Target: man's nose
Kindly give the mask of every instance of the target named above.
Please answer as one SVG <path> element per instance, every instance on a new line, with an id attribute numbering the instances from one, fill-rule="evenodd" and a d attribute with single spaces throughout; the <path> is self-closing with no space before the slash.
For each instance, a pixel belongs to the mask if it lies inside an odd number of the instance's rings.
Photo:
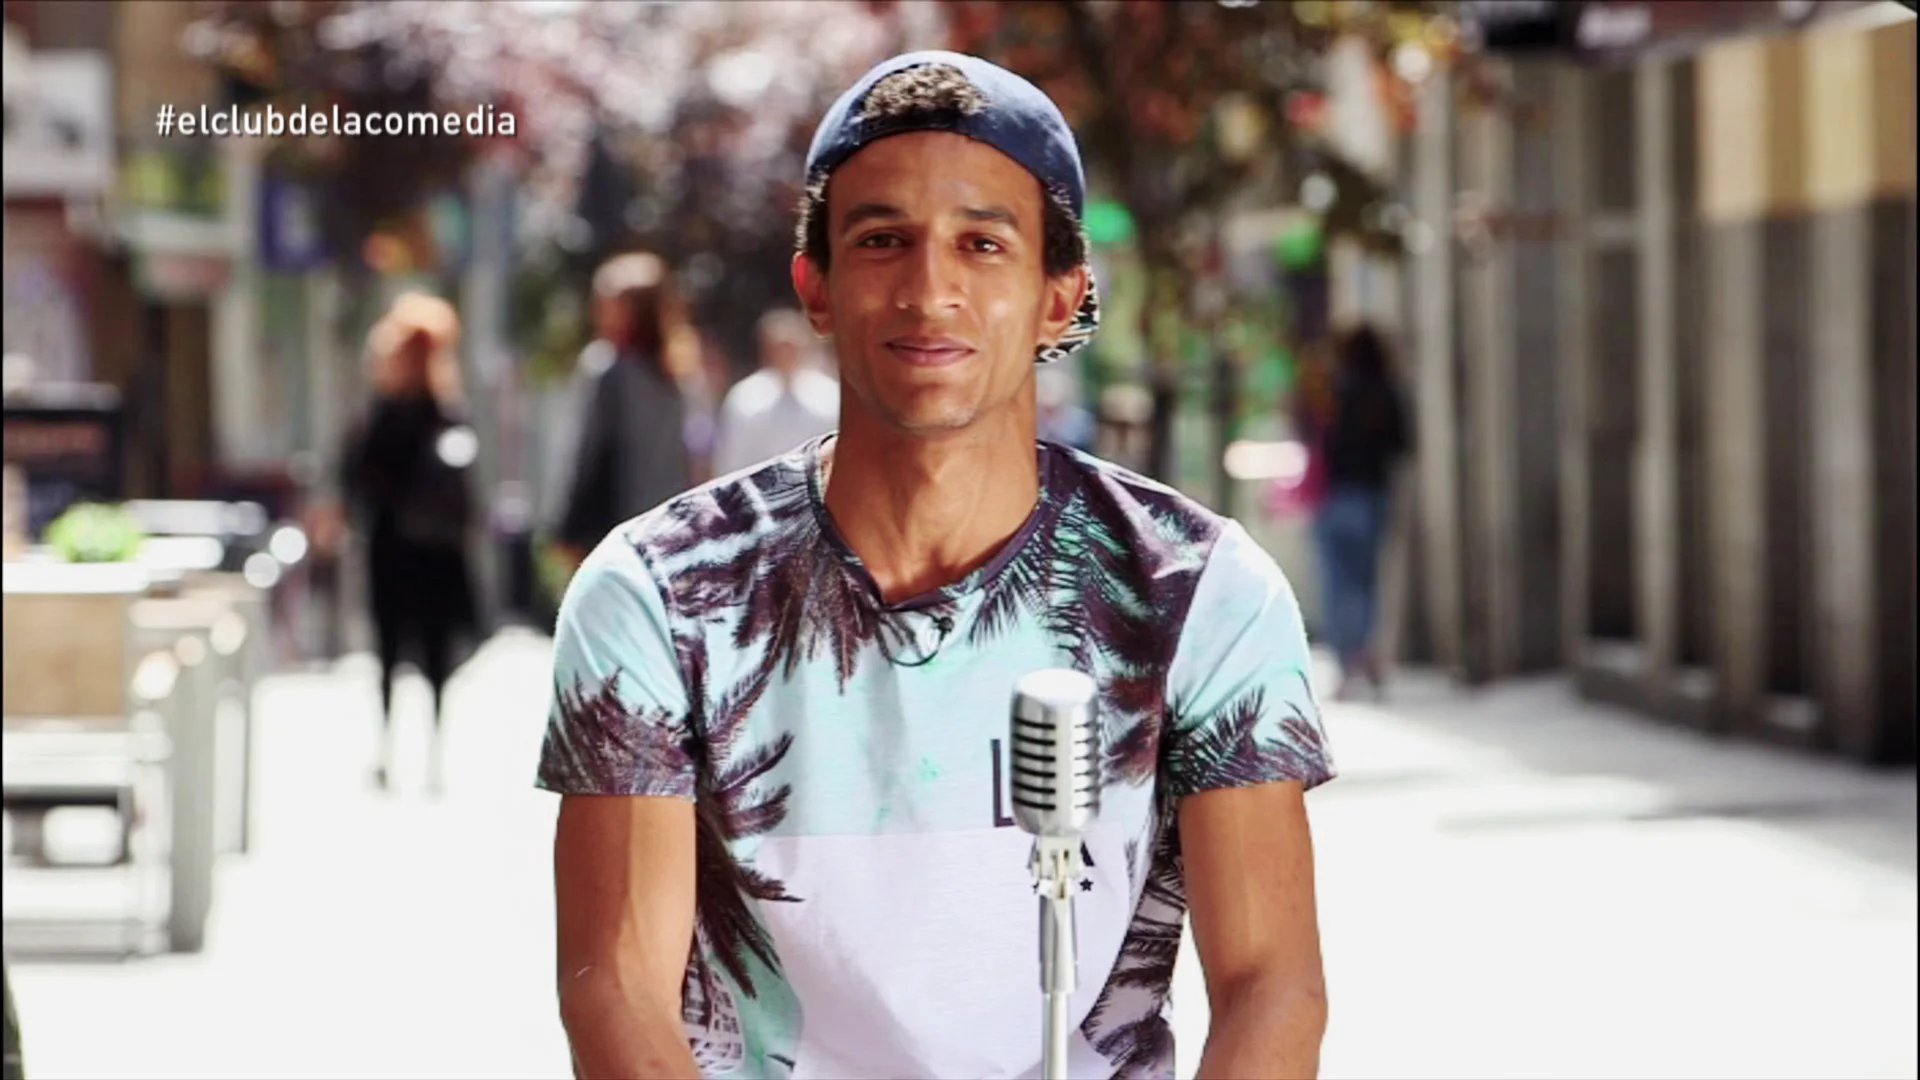
<path id="1" fill-rule="evenodd" d="M 926 315 L 946 313 L 958 309 L 964 302 L 963 273 L 958 254 L 946 243 L 926 242 L 917 246 L 909 257 L 896 289 L 895 303 L 898 308 Z"/>

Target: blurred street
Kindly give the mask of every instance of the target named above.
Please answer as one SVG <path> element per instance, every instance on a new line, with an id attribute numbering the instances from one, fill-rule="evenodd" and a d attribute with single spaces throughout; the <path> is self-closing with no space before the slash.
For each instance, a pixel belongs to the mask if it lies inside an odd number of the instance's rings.
<path id="1" fill-rule="evenodd" d="M 1312 797 L 1332 1016 L 1322 1074 L 1329 1077 L 1814 1076 L 1915 1076 L 1915 780 L 1751 745 L 1710 740 L 1577 699 L 1562 678 L 1517 681 L 1471 696 L 1435 677 L 1408 674 L 1387 706 L 1329 705 L 1328 722 L 1343 775 Z M 331 1076 L 562 1077 L 569 1069 L 552 1001 L 550 841 L 555 800 L 529 786 L 546 707 L 547 640 L 524 630 L 499 635 L 456 676 L 450 688 L 449 795 L 438 804 L 423 798 L 426 687 L 405 682 L 398 795 L 378 796 L 366 780 L 375 745 L 377 699 L 372 658 L 356 654 L 326 673 L 276 675 L 260 686 L 259 834 L 255 853 L 223 864 L 205 953 L 126 963 L 13 964 L 29 1077 Z M 1205 1032 L 1204 990 L 1189 946 L 1178 981 L 1182 1076 L 1192 1076 Z"/>

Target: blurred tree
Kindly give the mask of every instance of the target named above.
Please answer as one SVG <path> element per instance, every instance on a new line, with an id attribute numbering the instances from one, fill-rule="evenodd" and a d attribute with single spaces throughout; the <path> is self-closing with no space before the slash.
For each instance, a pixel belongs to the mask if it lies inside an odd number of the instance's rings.
<path id="1" fill-rule="evenodd" d="M 1209 340 L 1218 309 L 1202 268 L 1226 215 L 1241 204 L 1292 202 L 1299 178 L 1314 170 L 1334 179 L 1335 199 L 1322 211 L 1328 233 L 1397 244 L 1377 211 L 1385 194 L 1373 177 L 1344 163 L 1319 136 L 1326 114 L 1321 55 L 1343 35 L 1359 35 L 1381 60 L 1424 28 L 1439 4 L 1035 0 L 1021 3 L 824 0 L 784 3 L 503 2 L 379 3 L 362 0 L 215 0 L 183 44 L 225 71 L 235 102 L 362 112 L 423 110 L 512 114 L 515 130 L 437 138 L 297 137 L 277 141 L 270 165 L 323 188 L 327 244 L 348 272 L 350 291 L 385 265 L 434 262 L 420 208 L 461 183 L 477 157 L 496 154 L 515 166 L 520 266 L 513 324 L 522 343 L 560 360 L 586 331 L 577 306 L 553 307 L 556 294 L 583 289 L 591 264 L 612 251 L 647 246 L 679 266 L 700 316 L 738 361 L 750 356 L 752 317 L 788 295 L 784 270 L 803 157 L 813 126 L 833 95 L 875 60 L 900 49 L 942 44 L 992 57 L 1035 79 L 1057 98 L 1082 135 L 1094 184 L 1124 203 L 1148 277 L 1140 329 L 1156 361 L 1156 388 L 1170 407 L 1174 362 L 1186 340 Z"/>
<path id="2" fill-rule="evenodd" d="M 443 138 L 286 139 L 274 147 L 272 165 L 325 186 L 329 245 L 355 271 L 368 236 L 410 232 L 404 222 L 438 193 L 457 187 L 478 156 L 497 153 L 517 168 L 518 237 L 534 279 L 521 289 L 521 328 L 551 336 L 555 319 L 543 306 L 557 289 L 582 287 L 592 264 L 614 251 L 643 247 L 659 251 L 679 267 L 706 322 L 721 330 L 736 356 L 747 352 L 754 315 L 786 292 L 785 267 L 804 153 L 817 118 L 837 91 L 889 51 L 939 42 L 940 10 L 929 4 L 820 0 L 798 3 L 487 2 L 389 3 L 360 0 L 217 0 L 184 44 L 225 71 L 236 101 L 363 111 L 470 111 L 480 106 L 515 116 L 514 132 Z"/>
<path id="3" fill-rule="evenodd" d="M 1320 211 L 1328 236 L 1353 236 L 1380 250 L 1398 250 L 1398 235 L 1386 228 L 1388 192 L 1379 179 L 1346 161 L 1324 137 L 1326 80 L 1322 58 L 1337 40 L 1352 36 L 1366 43 L 1384 73 L 1395 50 L 1428 34 L 1445 5 L 1436 3 L 1184 2 L 1177 0 L 1022 0 L 958 0 L 946 6 L 952 47 L 992 58 L 1027 76 L 1052 95 L 1077 129 L 1092 184 L 1124 203 L 1133 221 L 1133 241 L 1148 279 L 1139 331 L 1152 359 L 1155 427 L 1148 469 L 1169 477 L 1181 342 L 1192 329 L 1210 341 L 1221 311 L 1206 274 L 1224 221 L 1236 208 L 1293 203 L 1302 178 L 1316 172 L 1333 181 L 1333 199 Z"/>

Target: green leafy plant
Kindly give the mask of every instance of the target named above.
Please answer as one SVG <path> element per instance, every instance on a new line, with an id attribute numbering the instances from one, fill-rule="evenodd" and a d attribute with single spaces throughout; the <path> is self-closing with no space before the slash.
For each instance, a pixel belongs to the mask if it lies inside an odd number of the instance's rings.
<path id="1" fill-rule="evenodd" d="M 82 563 L 128 562 L 136 553 L 146 538 L 136 518 L 123 507 L 93 503 L 78 503 L 62 513 L 47 529 L 46 542 L 64 561 Z"/>

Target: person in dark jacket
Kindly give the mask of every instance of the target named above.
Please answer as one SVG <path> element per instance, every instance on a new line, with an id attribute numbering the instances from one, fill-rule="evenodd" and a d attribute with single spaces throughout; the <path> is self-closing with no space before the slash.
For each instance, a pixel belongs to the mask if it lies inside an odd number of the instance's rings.
<path id="1" fill-rule="evenodd" d="M 1342 674 L 1339 697 L 1349 697 L 1359 679 L 1370 683 L 1377 697 L 1384 691 L 1384 667 L 1375 647 L 1380 554 L 1390 521 L 1393 468 L 1411 447 L 1410 421 L 1385 342 L 1377 329 L 1363 323 L 1343 330 L 1334 341 L 1333 364 L 1319 393 L 1309 395 L 1301 420 L 1310 445 L 1319 455 L 1325 489 L 1314 517 L 1314 537 L 1321 565 L 1324 636 L 1339 658 Z"/>
<path id="2" fill-rule="evenodd" d="M 458 318 L 445 300 L 410 293 L 397 301 L 368 337 L 376 394 L 366 416 L 350 437 L 343 458 L 342 487 L 367 550 L 370 594 L 381 670 L 382 744 L 374 781 L 384 789 L 391 783 L 394 675 L 401 661 L 414 662 L 433 688 L 434 726 L 428 784 L 436 795 L 443 788 L 443 694 L 459 649 L 477 635 L 479 623 L 467 547 L 475 521 L 469 474 L 479 446 L 473 431 L 461 419 L 458 363 L 454 351 L 458 333 Z"/>
<path id="3" fill-rule="evenodd" d="M 597 270 L 593 284 L 596 337 L 580 359 L 579 436 L 569 483 L 553 538 L 571 567 L 618 525 L 692 486 L 693 475 L 687 437 L 688 415 L 686 392 L 699 362 L 699 341 L 691 331 L 665 262 L 657 254 L 643 253 L 618 256 Z"/>

